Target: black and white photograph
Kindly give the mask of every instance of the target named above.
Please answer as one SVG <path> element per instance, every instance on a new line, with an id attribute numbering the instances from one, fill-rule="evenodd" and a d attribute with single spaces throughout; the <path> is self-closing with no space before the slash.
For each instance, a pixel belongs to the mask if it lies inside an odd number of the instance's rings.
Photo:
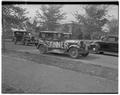
<path id="1" fill-rule="evenodd" d="M 119 1 L 106 1 L 102 0 L 84 1 L 66 1 L 68 2 L 60 1 L 46 1 L 22 0 L 7 1 L 3 0 L 1 3 L 1 22 L 2 26 L 1 33 L 1 50 L 2 55 L 1 68 L 2 73 L 1 78 L 1 93 L 6 94 L 118 94 L 118 78 L 119 50 L 118 46 L 119 40 Z"/>

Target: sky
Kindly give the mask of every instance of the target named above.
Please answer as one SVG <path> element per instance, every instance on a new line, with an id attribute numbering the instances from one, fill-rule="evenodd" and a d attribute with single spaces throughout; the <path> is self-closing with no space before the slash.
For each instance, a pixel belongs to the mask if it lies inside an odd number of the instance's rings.
<path id="1" fill-rule="evenodd" d="M 62 9 L 60 9 L 68 15 L 65 16 L 67 16 L 65 20 L 63 21 L 66 22 L 75 21 L 75 19 L 73 15 L 74 12 L 78 10 L 79 10 L 80 15 L 81 14 L 84 14 L 85 12 L 82 7 L 82 5 L 66 5 L 68 4 L 64 5 Z M 41 9 L 40 8 L 41 5 L 20 5 L 20 7 L 25 8 L 26 8 L 26 9 L 29 13 L 27 15 L 29 18 L 30 16 L 33 21 L 35 14 L 36 16 L 36 11 Z M 109 19 L 115 18 L 118 19 L 118 6 L 116 5 L 109 5 L 108 12 L 109 17 L 110 15 Z"/>

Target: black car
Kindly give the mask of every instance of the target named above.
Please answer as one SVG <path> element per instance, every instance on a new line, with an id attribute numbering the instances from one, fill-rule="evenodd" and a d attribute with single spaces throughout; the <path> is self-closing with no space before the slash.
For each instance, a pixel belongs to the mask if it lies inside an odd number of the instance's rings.
<path id="1" fill-rule="evenodd" d="M 24 45 L 33 44 L 37 43 L 36 42 L 35 38 L 30 32 L 21 30 L 16 30 L 18 31 L 14 31 L 13 34 L 13 40 L 16 45 L 19 41 L 20 42 Z"/>
<path id="2" fill-rule="evenodd" d="M 109 52 L 114 53 L 118 53 L 118 36 L 116 35 L 108 35 L 110 36 L 106 36 L 104 37 L 100 40 L 92 43 L 90 46 L 95 53 L 100 53 Z"/>

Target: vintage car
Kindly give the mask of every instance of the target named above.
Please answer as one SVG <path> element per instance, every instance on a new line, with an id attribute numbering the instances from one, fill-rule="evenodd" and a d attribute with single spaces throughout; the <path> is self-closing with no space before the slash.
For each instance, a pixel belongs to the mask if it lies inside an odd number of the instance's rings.
<path id="1" fill-rule="evenodd" d="M 85 57 L 86 56 L 89 54 L 88 47 L 88 45 L 87 47 L 83 40 L 74 40 L 70 39 L 71 37 L 71 33 L 66 33 L 58 31 L 41 31 L 39 35 L 39 41 L 38 39 L 37 49 L 39 49 L 40 53 L 43 54 L 48 52 L 61 53 L 70 55 L 70 57 L 74 58 L 78 58 L 79 55 L 81 55 Z"/>
<path id="2" fill-rule="evenodd" d="M 21 30 L 16 30 L 18 31 L 13 31 L 13 40 L 16 45 L 19 41 L 20 42 L 24 45 L 33 44 L 37 43 L 36 42 L 35 37 L 33 37 L 33 35 L 29 32 Z"/>
<path id="3" fill-rule="evenodd" d="M 95 53 L 100 53 L 109 52 L 114 53 L 118 53 L 118 36 L 114 35 L 107 35 L 109 36 L 102 37 L 101 40 L 93 42 L 90 46 Z"/>

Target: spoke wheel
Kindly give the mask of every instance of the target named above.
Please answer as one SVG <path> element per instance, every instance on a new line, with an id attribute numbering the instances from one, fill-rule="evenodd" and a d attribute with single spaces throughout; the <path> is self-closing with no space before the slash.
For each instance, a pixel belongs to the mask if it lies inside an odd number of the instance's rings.
<path id="1" fill-rule="evenodd" d="M 42 54 L 47 53 L 47 49 L 46 46 L 42 45 L 40 45 L 38 49 L 39 49 L 40 54 Z"/>
<path id="2" fill-rule="evenodd" d="M 69 53 L 70 57 L 74 58 L 78 58 L 79 54 L 79 52 L 77 48 L 70 48 Z"/>

